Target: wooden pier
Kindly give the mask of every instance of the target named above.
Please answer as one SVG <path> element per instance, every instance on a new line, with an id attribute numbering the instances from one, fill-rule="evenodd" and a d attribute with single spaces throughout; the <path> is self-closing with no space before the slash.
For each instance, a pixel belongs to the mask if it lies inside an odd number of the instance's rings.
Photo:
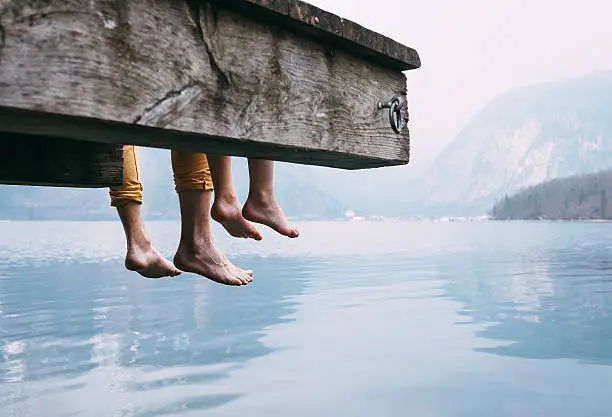
<path id="1" fill-rule="evenodd" d="M 421 67 L 418 52 L 359 25 L 298 0 L 4 0 L 0 8 L 0 183 L 90 187 L 112 186 L 122 182 L 122 143 L 267 159 L 348 169 L 358 169 L 407 164 L 409 160 L 408 100 L 405 71 Z"/>

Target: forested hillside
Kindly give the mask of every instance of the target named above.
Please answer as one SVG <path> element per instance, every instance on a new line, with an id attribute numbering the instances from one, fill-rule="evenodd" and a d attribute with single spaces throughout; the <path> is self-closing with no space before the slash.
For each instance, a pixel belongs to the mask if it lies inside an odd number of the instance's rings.
<path id="1" fill-rule="evenodd" d="M 612 169 L 595 173 L 552 180 L 526 189 L 514 195 L 505 197 L 496 203 L 491 212 L 493 217 L 500 220 L 519 219 L 550 219 L 569 220 L 592 219 L 612 219 Z"/>

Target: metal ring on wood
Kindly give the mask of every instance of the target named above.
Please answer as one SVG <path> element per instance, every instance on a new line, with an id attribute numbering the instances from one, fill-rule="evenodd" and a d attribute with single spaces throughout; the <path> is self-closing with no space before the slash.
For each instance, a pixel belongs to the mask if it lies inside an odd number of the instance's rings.
<path id="1" fill-rule="evenodd" d="M 403 100 L 399 97 L 393 97 L 389 103 L 378 102 L 378 109 L 389 108 L 389 119 L 392 130 L 397 134 L 401 134 L 401 131 L 403 127 L 402 116 L 402 111 L 404 104 Z"/>

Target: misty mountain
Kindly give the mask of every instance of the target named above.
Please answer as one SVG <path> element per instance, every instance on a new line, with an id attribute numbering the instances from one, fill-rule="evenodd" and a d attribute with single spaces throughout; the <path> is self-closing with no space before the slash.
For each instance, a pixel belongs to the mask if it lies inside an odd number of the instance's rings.
<path id="1" fill-rule="evenodd" d="M 340 201 L 350 208 L 360 213 L 370 215 L 401 216 L 405 214 L 412 188 L 411 183 L 415 178 L 414 172 L 410 166 L 387 167 L 364 170 L 344 170 L 321 167 L 290 164 L 278 164 L 279 175 L 289 175 L 313 186 Z"/>
<path id="2" fill-rule="evenodd" d="M 411 206 L 427 213 L 440 212 L 457 215 L 484 213 L 496 199 L 536 184 L 556 178 L 595 172 L 612 167 L 612 70 L 568 81 L 522 88 L 502 96 L 489 104 L 471 120 L 436 160 L 417 184 Z"/>

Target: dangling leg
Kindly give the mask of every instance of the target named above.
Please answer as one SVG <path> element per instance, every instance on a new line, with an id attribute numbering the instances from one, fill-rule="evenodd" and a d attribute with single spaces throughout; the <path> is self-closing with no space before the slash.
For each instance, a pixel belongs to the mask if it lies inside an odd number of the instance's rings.
<path id="1" fill-rule="evenodd" d="M 152 245 L 145 228 L 140 209 L 142 202 L 142 185 L 139 180 L 136 153 L 136 148 L 131 145 L 124 145 L 123 149 L 124 163 L 124 181 L 122 187 L 112 187 L 110 191 L 111 205 L 117 208 L 124 230 L 127 242 L 127 253 L 125 259 L 126 268 L 148 278 L 174 277 L 182 273 L 172 263 L 161 256 Z"/>
<path id="2" fill-rule="evenodd" d="M 247 284 L 252 281 L 252 271 L 245 271 L 233 265 L 215 246 L 212 240 L 209 219 L 213 184 L 211 179 L 206 154 L 201 154 L 172 151 L 172 163 L 175 182 L 180 204 L 181 218 L 181 234 L 179 246 L 174 259 L 175 265 L 184 271 L 198 274 L 221 284 L 238 286 Z"/>
<path id="3" fill-rule="evenodd" d="M 215 192 L 214 200 L 211 211 L 212 218 L 221 224 L 231 236 L 241 238 L 250 238 L 261 241 L 262 237 L 255 227 L 243 217 L 241 210 L 241 206 L 232 183 L 231 172 L 231 157 L 227 156 L 208 155 L 208 159 L 210 166 Z"/>
<path id="4" fill-rule="evenodd" d="M 299 234 L 298 230 L 289 226 L 281 208 L 276 201 L 274 195 L 274 161 L 255 159 L 249 159 L 249 166 L 250 186 L 247 200 L 243 208 L 242 213 L 244 218 L 253 222 L 263 224 L 271 228 L 281 234 L 291 238 L 297 238 Z"/>

